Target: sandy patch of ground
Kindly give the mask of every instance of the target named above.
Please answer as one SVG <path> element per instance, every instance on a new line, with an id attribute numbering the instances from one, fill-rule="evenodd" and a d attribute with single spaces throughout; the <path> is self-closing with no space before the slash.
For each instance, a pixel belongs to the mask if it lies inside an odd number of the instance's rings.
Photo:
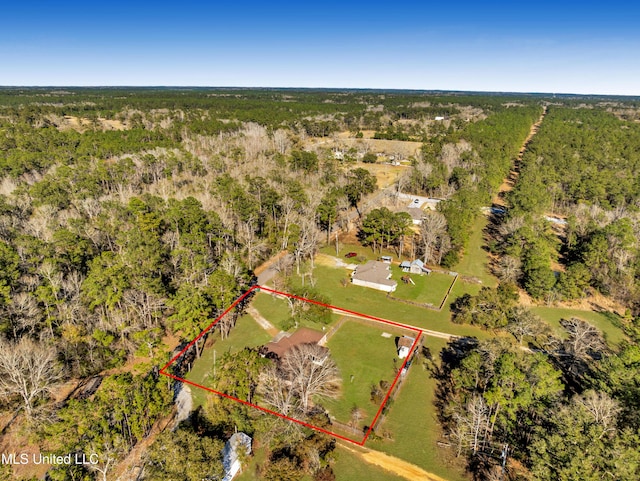
<path id="1" fill-rule="evenodd" d="M 418 466 L 398 458 L 386 454 L 381 452 L 363 448 L 365 450 L 356 449 L 340 444 L 341 447 L 356 454 L 369 464 L 375 465 L 404 478 L 411 481 L 446 481 L 445 479 L 424 470 Z"/>
<path id="2" fill-rule="evenodd" d="M 374 136 L 376 132 L 375 130 L 362 130 L 363 138 L 366 139 L 373 139 Z M 354 137 L 352 133 L 353 132 L 346 131 L 338 133 L 338 138 L 343 139 L 353 139 Z"/>
<path id="3" fill-rule="evenodd" d="M 126 125 L 121 122 L 122 121 L 117 120 L 101 118 L 96 119 L 95 123 L 90 119 L 73 116 L 64 116 L 57 127 L 61 130 L 75 130 L 79 132 L 83 132 L 95 125 L 100 130 L 123 130 L 127 129 Z"/>
<path id="4" fill-rule="evenodd" d="M 400 161 L 409 157 L 418 155 L 422 147 L 422 142 L 394 140 L 372 139 L 374 131 L 364 131 L 371 134 L 369 137 L 366 133 L 363 138 L 355 138 L 350 132 L 343 132 L 331 137 L 320 137 L 322 138 L 310 137 L 305 140 L 305 146 L 309 148 L 317 147 L 330 149 L 339 148 L 345 150 L 353 148 L 360 152 L 373 152 L 385 157 L 391 156 L 400 157 Z"/>
<path id="5" fill-rule="evenodd" d="M 354 163 L 354 168 L 363 168 L 367 170 L 376 177 L 377 185 L 378 189 L 383 189 L 395 183 L 402 174 L 406 172 L 409 166 L 403 165 L 394 165 L 378 163 L 374 164 L 369 164 L 360 162 Z"/>

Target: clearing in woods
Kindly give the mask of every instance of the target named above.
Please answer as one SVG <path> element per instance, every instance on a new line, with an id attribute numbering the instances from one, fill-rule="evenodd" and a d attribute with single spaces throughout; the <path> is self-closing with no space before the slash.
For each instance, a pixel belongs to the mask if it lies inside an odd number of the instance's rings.
<path id="1" fill-rule="evenodd" d="M 370 435 L 388 400 L 414 353 L 422 332 L 419 328 L 407 327 L 390 321 L 270 289 L 257 284 L 235 301 L 227 310 L 205 329 L 181 351 L 177 354 L 160 370 L 161 374 L 208 392 L 245 404 L 261 411 L 305 426 L 351 443 L 362 446 Z M 293 299 L 307 303 L 319 305 L 346 316 L 356 315 L 365 321 L 374 322 L 375 326 L 367 325 L 361 326 L 374 333 L 367 332 L 368 342 L 358 344 L 349 334 L 347 343 L 340 331 L 341 324 L 352 326 L 351 322 L 344 321 L 335 325 L 335 340 L 330 337 L 334 333 L 330 331 L 319 344 L 327 343 L 341 371 L 342 383 L 342 402 L 339 398 L 334 404 L 328 403 L 326 407 L 334 422 L 330 430 L 321 428 L 270 409 L 255 403 L 215 390 L 210 383 L 214 380 L 209 374 L 210 368 L 202 369 L 195 380 L 193 371 L 185 375 L 179 369 L 184 367 L 185 362 L 194 351 L 195 344 L 201 339 L 253 291 L 263 291 L 275 297 Z M 383 398 L 379 407 L 369 407 L 366 398 L 370 393 L 371 380 L 368 375 L 367 366 L 372 370 L 370 354 L 354 347 L 368 348 L 373 339 L 377 340 L 384 339 L 386 343 L 382 351 L 388 354 L 388 366 L 382 366 L 383 371 L 374 373 L 375 381 L 387 381 L 381 385 Z M 396 359 L 396 343 L 400 336 L 410 332 L 413 338 L 409 353 L 404 359 Z M 359 420 L 356 425 L 349 425 L 348 416 L 355 400 L 361 405 L 366 405 L 367 417 Z M 386 324 L 385 330 L 395 333 L 396 339 L 382 336 L 380 331 L 382 324 Z M 222 343 L 232 340 L 234 331 L 243 329 L 240 318 L 237 325 Z M 264 335 L 265 331 L 256 324 L 252 329 Z M 351 438 L 358 433 L 364 433 L 363 437 Z M 198 367 L 194 362 L 194 371 Z M 363 368 L 354 370 L 354 366 Z M 351 363 L 347 362 L 350 355 Z M 376 349 L 381 350 L 379 345 Z"/>

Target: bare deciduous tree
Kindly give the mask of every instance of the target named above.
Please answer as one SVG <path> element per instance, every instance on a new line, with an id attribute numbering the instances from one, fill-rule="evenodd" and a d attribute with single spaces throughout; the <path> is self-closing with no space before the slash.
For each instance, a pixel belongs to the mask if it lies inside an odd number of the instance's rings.
<path id="1" fill-rule="evenodd" d="M 277 412 L 290 417 L 300 413 L 300 399 L 295 395 L 290 383 L 274 363 L 269 368 L 261 372 L 259 380 L 259 392 L 264 403 Z"/>
<path id="2" fill-rule="evenodd" d="M 591 390 L 581 396 L 573 399 L 574 401 L 586 409 L 593 418 L 594 423 L 602 426 L 603 430 L 600 438 L 610 433 L 615 433 L 617 418 L 621 410 L 618 402 L 607 394 L 603 392 L 598 392 Z"/>
<path id="3" fill-rule="evenodd" d="M 521 278 L 522 274 L 521 267 L 522 263 L 520 259 L 516 257 L 505 255 L 500 260 L 497 267 L 496 272 L 501 281 L 515 283 Z"/>
<path id="4" fill-rule="evenodd" d="M 536 337 L 544 332 L 544 323 L 540 318 L 528 309 L 522 306 L 517 306 L 508 314 L 509 322 L 507 329 L 516 339 L 521 345 L 525 336 Z"/>
<path id="5" fill-rule="evenodd" d="M 277 129 L 273 134 L 273 143 L 275 150 L 279 153 L 285 155 L 290 145 L 290 141 L 286 130 L 281 129 Z"/>
<path id="6" fill-rule="evenodd" d="M 444 254 L 442 251 L 449 244 L 441 242 L 444 237 L 448 237 L 446 230 L 447 226 L 447 221 L 443 214 L 435 211 L 426 211 L 420 226 L 420 232 L 422 240 L 423 254 L 424 262 L 429 263 L 437 258 L 441 259 Z M 439 255 L 436 254 L 439 250 Z"/>
<path id="7" fill-rule="evenodd" d="M 303 219 L 300 223 L 300 231 L 299 238 L 296 243 L 295 249 L 293 253 L 295 258 L 297 275 L 300 275 L 301 262 L 306 258 L 310 260 L 312 267 L 314 258 L 319 241 L 319 232 L 315 224 L 315 222 L 309 219 Z"/>
<path id="8" fill-rule="evenodd" d="M 561 325 L 567 330 L 569 337 L 564 343 L 564 348 L 566 352 L 576 359 L 585 359 L 589 358 L 591 353 L 598 352 L 605 348 L 605 343 L 600 332 L 593 326 L 589 323 L 576 318 L 561 321 Z"/>
<path id="9" fill-rule="evenodd" d="M 18 395 L 22 398 L 23 406 L 28 417 L 32 417 L 37 399 L 48 393 L 53 385 L 60 377 L 60 370 L 56 361 L 57 354 L 54 349 L 35 342 L 24 337 L 17 342 L 13 343 L 0 338 L 0 395 L 7 397 Z"/>
<path id="10" fill-rule="evenodd" d="M 307 412 L 313 396 L 328 398 L 335 398 L 339 393 L 341 382 L 338 370 L 327 349 L 315 344 L 301 344 L 290 349 L 283 358 L 281 367 L 291 385 L 292 392 L 300 398 L 303 411 Z"/>
<path id="11" fill-rule="evenodd" d="M 457 456 L 460 456 L 465 449 L 470 449 L 475 454 L 485 442 L 489 423 L 490 409 L 482 396 L 475 396 L 467 403 L 466 410 L 455 414 L 453 428 L 451 434 L 452 438 L 456 440 L 457 444 Z"/>

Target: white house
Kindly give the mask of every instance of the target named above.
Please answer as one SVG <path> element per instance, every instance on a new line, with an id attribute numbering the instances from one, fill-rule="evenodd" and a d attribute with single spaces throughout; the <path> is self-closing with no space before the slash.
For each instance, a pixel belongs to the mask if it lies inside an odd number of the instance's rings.
<path id="1" fill-rule="evenodd" d="M 392 292 L 396 290 L 397 282 L 390 279 L 391 275 L 390 265 L 379 261 L 370 261 L 363 265 L 357 266 L 352 275 L 352 284 L 367 287 L 387 292 Z"/>
<path id="2" fill-rule="evenodd" d="M 251 448 L 252 438 L 243 432 L 236 432 L 227 442 L 223 450 L 223 464 L 225 472 L 225 475 L 222 481 L 231 481 L 241 469 L 241 464 L 239 458 L 239 452 L 245 451 L 248 456 L 251 452 Z"/>
<path id="3" fill-rule="evenodd" d="M 406 336 L 402 336 L 398 341 L 398 356 L 401 360 L 407 357 L 414 342 L 415 342 L 415 338 L 413 338 Z"/>

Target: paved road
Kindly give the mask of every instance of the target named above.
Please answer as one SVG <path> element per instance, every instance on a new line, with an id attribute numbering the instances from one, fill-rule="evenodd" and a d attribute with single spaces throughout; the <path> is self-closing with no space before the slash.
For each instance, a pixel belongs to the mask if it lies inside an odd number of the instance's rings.
<path id="1" fill-rule="evenodd" d="M 288 254 L 287 250 L 283 250 L 271 258 L 266 261 L 261 265 L 254 270 L 254 272 L 257 276 L 259 285 L 267 285 L 270 280 L 276 275 L 278 271 L 275 267 L 277 261 L 282 257 Z"/>

